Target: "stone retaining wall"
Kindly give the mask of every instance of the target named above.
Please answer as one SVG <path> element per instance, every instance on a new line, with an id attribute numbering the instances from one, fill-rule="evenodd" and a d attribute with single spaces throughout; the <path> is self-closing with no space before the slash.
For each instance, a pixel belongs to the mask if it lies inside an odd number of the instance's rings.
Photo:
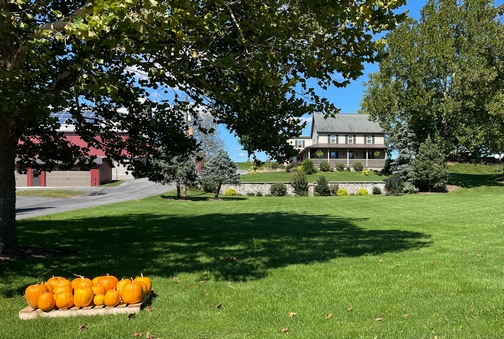
<path id="1" fill-rule="evenodd" d="M 227 188 L 234 188 L 239 195 L 247 195 L 247 193 L 251 193 L 255 194 L 260 191 L 263 195 L 270 194 L 271 185 L 276 184 L 273 182 L 249 182 L 243 183 L 233 185 L 231 184 L 222 184 L 220 194 L 224 194 Z M 356 194 L 360 188 L 364 188 L 367 190 L 369 195 L 371 195 L 375 186 L 380 188 L 383 195 L 384 193 L 385 183 L 382 181 L 378 182 L 329 182 L 329 185 L 337 185 L 341 188 L 345 188 L 349 194 Z M 286 182 L 282 182 L 287 186 L 287 195 L 295 195 L 294 190 L 290 183 Z M 310 182 L 309 187 L 309 195 L 312 197 L 315 184 Z"/>

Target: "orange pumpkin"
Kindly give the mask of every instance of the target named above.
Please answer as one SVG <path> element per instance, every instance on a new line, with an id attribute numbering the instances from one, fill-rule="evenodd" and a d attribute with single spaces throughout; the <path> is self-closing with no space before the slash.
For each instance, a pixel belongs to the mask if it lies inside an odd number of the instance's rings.
<path id="1" fill-rule="evenodd" d="M 142 299 L 148 294 L 147 287 L 147 285 L 142 281 L 134 281 L 138 283 L 142 286 Z"/>
<path id="2" fill-rule="evenodd" d="M 43 284 L 46 286 L 46 287 L 48 291 L 48 292 L 52 294 L 54 289 L 54 286 L 46 282 L 46 283 Z"/>
<path id="3" fill-rule="evenodd" d="M 106 291 L 104 287 L 99 285 L 95 286 L 93 286 L 92 289 L 94 294 L 97 295 L 105 295 Z"/>
<path id="4" fill-rule="evenodd" d="M 120 280 L 116 285 L 116 289 L 120 294 L 122 297 L 122 290 L 123 286 L 131 281 L 132 280 L 126 279 L 124 279 L 124 278 Z"/>
<path id="5" fill-rule="evenodd" d="M 74 302 L 75 306 L 80 307 L 84 307 L 88 306 L 92 303 L 94 295 L 93 290 L 89 287 L 82 287 L 74 290 Z"/>
<path id="6" fill-rule="evenodd" d="M 74 279 L 73 279 L 71 283 L 72 286 L 74 290 L 75 290 L 79 288 L 91 288 L 93 285 L 92 281 L 88 278 L 83 277 L 85 276 L 75 275 L 78 277 Z"/>
<path id="7" fill-rule="evenodd" d="M 55 301 L 54 296 L 52 293 L 46 292 L 45 293 L 40 295 L 38 299 L 38 305 L 39 309 L 45 312 L 50 311 L 55 308 L 56 304 Z"/>
<path id="8" fill-rule="evenodd" d="M 63 281 L 68 281 L 69 284 L 71 282 L 67 279 L 63 277 L 59 276 L 53 276 L 47 280 L 47 284 L 49 284 L 53 286 L 53 288 L 60 284 Z"/>
<path id="9" fill-rule="evenodd" d="M 141 272 L 141 276 L 134 279 L 134 281 L 140 281 L 144 282 L 147 286 L 147 293 L 149 293 L 152 289 L 152 284 L 150 278 L 146 277 L 145 278 Z"/>
<path id="10" fill-rule="evenodd" d="M 115 290 L 110 290 L 106 292 L 104 299 L 104 303 L 106 306 L 113 307 L 119 304 L 121 300 L 121 299 L 120 295 L 118 291 L 114 289 Z"/>
<path id="11" fill-rule="evenodd" d="M 55 294 L 54 297 L 56 305 L 59 309 L 66 309 L 71 308 L 74 304 L 74 298 L 72 293 L 70 292 L 60 292 L 62 293 Z"/>
<path id="12" fill-rule="evenodd" d="M 29 306 L 33 308 L 38 308 L 38 302 L 39 296 L 43 294 L 48 291 L 47 287 L 43 284 L 41 284 L 37 283 L 37 284 L 28 286 L 25 291 L 25 298 Z"/>
<path id="13" fill-rule="evenodd" d="M 104 304 L 104 300 L 105 296 L 104 294 L 96 294 L 93 299 L 93 303 L 98 306 L 102 305 Z"/>
<path id="14" fill-rule="evenodd" d="M 140 302 L 142 300 L 143 296 L 143 289 L 141 284 L 137 282 L 134 282 L 131 278 L 131 281 L 125 284 L 122 288 L 121 295 L 123 303 L 127 304 L 131 304 Z"/>
<path id="15" fill-rule="evenodd" d="M 116 288 L 116 284 L 118 283 L 118 279 L 115 276 L 109 275 L 108 272 L 106 276 L 102 276 L 98 281 L 98 285 L 103 286 L 104 286 L 106 291 L 112 290 Z"/>
<path id="16" fill-rule="evenodd" d="M 73 289 L 71 285 L 70 281 L 60 281 L 57 286 L 55 286 L 53 290 L 53 294 L 56 294 L 64 292 L 72 292 Z"/>
<path id="17" fill-rule="evenodd" d="M 102 279 L 102 276 L 98 276 L 92 279 L 93 286 L 98 286 L 98 282 L 101 277 Z"/>

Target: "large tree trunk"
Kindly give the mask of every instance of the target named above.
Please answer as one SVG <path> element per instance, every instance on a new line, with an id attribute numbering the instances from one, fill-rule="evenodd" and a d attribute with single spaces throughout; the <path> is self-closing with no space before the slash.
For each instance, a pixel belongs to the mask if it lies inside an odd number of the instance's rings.
<path id="1" fill-rule="evenodd" d="M 0 206 L 0 254 L 7 253 L 12 251 L 18 248 L 18 244 L 16 230 L 16 196 L 15 173 L 15 160 L 17 143 L 17 139 L 14 133 L 13 122 L 6 119 L 0 116 Z"/>
<path id="2" fill-rule="evenodd" d="M 222 182 L 218 182 L 216 189 L 215 195 L 215 199 L 219 199 L 218 198 L 221 188 Z"/>

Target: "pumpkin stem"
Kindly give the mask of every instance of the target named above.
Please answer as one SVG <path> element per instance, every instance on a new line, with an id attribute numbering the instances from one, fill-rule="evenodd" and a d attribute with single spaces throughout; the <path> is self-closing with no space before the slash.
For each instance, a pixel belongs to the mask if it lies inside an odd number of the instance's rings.
<path id="1" fill-rule="evenodd" d="M 74 274 L 74 276 L 79 277 L 83 280 L 84 280 L 84 276 L 82 275 Z"/>

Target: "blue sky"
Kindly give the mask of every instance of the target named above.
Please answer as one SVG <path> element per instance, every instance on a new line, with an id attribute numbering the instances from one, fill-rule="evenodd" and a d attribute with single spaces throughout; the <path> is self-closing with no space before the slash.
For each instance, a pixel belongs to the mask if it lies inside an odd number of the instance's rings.
<path id="1" fill-rule="evenodd" d="M 368 78 L 368 74 L 378 71 L 378 64 L 366 64 L 364 74 L 345 88 L 329 88 L 327 91 L 321 90 L 316 91 L 319 95 L 325 97 L 337 107 L 341 109 L 340 113 L 355 113 L 360 107 L 360 102 L 364 89 L 363 84 Z M 225 147 L 233 161 L 247 161 L 247 153 L 241 149 L 236 137 L 230 133 L 221 125 L 219 128 L 220 137 L 224 140 Z M 427 1 L 423 0 L 409 0 L 407 5 L 401 8 L 409 11 L 409 15 L 417 20 L 420 16 L 420 11 Z M 266 155 L 258 152 L 257 157 L 261 160 L 266 160 Z M 310 125 L 308 124 L 304 130 L 303 135 L 309 135 Z M 504 4 L 504 0 L 494 0 L 495 5 Z"/>

